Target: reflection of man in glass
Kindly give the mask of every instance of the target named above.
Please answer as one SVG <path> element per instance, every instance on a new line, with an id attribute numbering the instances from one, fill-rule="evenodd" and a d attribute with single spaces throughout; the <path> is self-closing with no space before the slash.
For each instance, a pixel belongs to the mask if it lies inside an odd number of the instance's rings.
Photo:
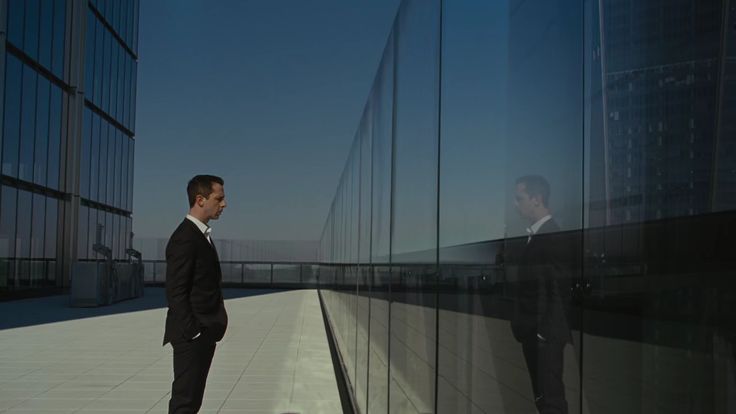
<path id="1" fill-rule="evenodd" d="M 571 337 L 567 322 L 566 301 L 571 276 L 567 269 L 565 257 L 567 253 L 557 224 L 552 217 L 548 205 L 551 187 L 542 176 L 526 176 L 517 179 L 515 191 L 515 203 L 520 216 L 529 222 L 528 235 L 520 255 L 518 292 L 512 324 L 513 334 L 521 344 L 531 379 L 537 409 L 541 414 L 567 413 L 567 405 L 562 377 L 563 369 L 563 349 Z"/>

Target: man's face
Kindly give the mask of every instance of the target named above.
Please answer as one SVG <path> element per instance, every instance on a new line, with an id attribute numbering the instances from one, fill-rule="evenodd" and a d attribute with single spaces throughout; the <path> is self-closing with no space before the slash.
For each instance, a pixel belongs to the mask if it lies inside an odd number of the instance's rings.
<path id="1" fill-rule="evenodd" d="M 524 183 L 520 183 L 516 185 L 516 187 L 514 196 L 515 200 L 515 205 L 517 210 L 521 217 L 528 220 L 534 220 L 534 211 L 536 200 L 530 197 L 526 190 L 526 187 Z"/>
<path id="2" fill-rule="evenodd" d="M 225 198 L 224 187 L 218 183 L 212 183 L 212 192 L 208 198 L 204 198 L 203 196 L 197 196 L 203 204 L 202 205 L 203 210 L 207 218 L 211 220 L 215 220 L 219 218 L 223 210 L 227 205 Z"/>

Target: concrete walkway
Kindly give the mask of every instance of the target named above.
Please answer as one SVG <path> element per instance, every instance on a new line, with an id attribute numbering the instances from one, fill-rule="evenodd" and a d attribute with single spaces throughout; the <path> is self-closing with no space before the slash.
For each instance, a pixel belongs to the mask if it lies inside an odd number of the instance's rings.
<path id="1" fill-rule="evenodd" d="M 161 347 L 166 308 L 163 289 L 148 288 L 145 297 L 102 308 L 76 309 L 67 307 L 68 298 L 60 296 L 0 303 L 0 413 L 166 413 L 172 376 L 172 352 L 170 346 Z M 227 334 L 216 350 L 201 413 L 338 413 L 342 412 L 328 344 L 316 290 L 274 292 L 270 291 L 228 290 L 226 303 L 230 324 Z"/>

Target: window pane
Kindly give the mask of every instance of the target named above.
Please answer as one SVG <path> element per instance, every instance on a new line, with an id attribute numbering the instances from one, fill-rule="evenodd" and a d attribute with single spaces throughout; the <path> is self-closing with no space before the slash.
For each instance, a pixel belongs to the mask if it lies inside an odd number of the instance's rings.
<path id="1" fill-rule="evenodd" d="M 103 50 L 102 83 L 102 90 L 100 106 L 102 110 L 109 114 L 110 89 L 111 61 L 112 37 L 109 31 L 105 28 L 103 33 L 104 37 Z"/>
<path id="2" fill-rule="evenodd" d="M 116 153 L 118 138 L 118 130 L 112 125 L 110 125 L 109 134 L 108 153 L 107 186 L 107 204 L 114 205 L 114 191 L 115 177 Z"/>
<path id="3" fill-rule="evenodd" d="M 62 116 L 63 94 L 62 90 L 53 84 L 51 88 L 50 127 L 49 134 L 48 186 L 55 189 L 59 189 L 60 171 L 60 160 L 62 136 Z"/>
<path id="4" fill-rule="evenodd" d="M 12 258 L 16 256 L 15 243 L 15 238 L 17 218 L 16 217 L 17 191 L 15 188 L 2 185 L 2 194 L 0 194 L 0 224 L 0 258 Z"/>
<path id="5" fill-rule="evenodd" d="M 106 203 L 107 189 L 107 178 L 108 170 L 107 172 L 108 161 L 107 161 L 109 141 L 109 125 L 105 120 L 101 120 L 100 148 L 99 163 L 99 190 L 98 201 L 102 203 Z"/>
<path id="6" fill-rule="evenodd" d="M 736 319 L 733 244 L 728 240 L 734 231 L 736 203 L 729 203 L 736 163 L 734 148 L 733 115 L 734 43 L 733 26 L 736 9 L 718 0 L 685 0 L 672 7 L 674 3 L 646 0 L 631 3 L 606 0 L 593 3 L 586 20 L 586 33 L 591 39 L 586 46 L 586 123 L 586 155 L 589 159 L 586 186 L 588 220 L 585 242 L 585 276 L 592 288 L 591 307 L 584 312 L 583 388 L 590 406 L 616 412 L 689 412 L 730 413 L 736 408 L 734 377 L 736 362 L 734 323 Z"/>
<path id="7" fill-rule="evenodd" d="M 132 131 L 135 131 L 136 113 L 135 114 L 136 108 L 137 86 L 137 61 L 133 61 L 133 69 L 132 88 L 131 111 L 131 123 L 129 127 Z"/>
<path id="8" fill-rule="evenodd" d="M 6 72 L 4 112 L 4 122 L 2 146 L 2 174 L 17 178 L 18 160 L 18 155 L 20 135 L 21 111 L 21 99 L 23 64 L 11 54 L 6 54 Z"/>
<path id="9" fill-rule="evenodd" d="M 85 107 L 83 111 L 83 120 L 82 143 L 80 165 L 80 193 L 81 197 L 89 199 L 90 173 L 90 168 L 91 160 L 90 160 L 92 124 L 92 114 L 89 108 Z"/>
<path id="10" fill-rule="evenodd" d="M 40 30 L 39 51 L 39 63 L 47 69 L 51 69 L 52 55 L 52 32 L 54 0 L 41 0 Z"/>
<path id="11" fill-rule="evenodd" d="M 89 217 L 88 240 L 88 252 L 87 257 L 90 259 L 96 259 L 97 257 L 93 247 L 97 243 L 101 243 L 97 236 L 98 235 L 99 219 L 98 214 L 99 210 L 93 208 L 89 208 Z"/>
<path id="12" fill-rule="evenodd" d="M 45 246 L 45 257 L 51 259 L 55 259 L 57 255 L 56 249 L 57 245 L 58 221 L 58 215 L 59 203 L 57 199 L 50 197 L 46 199 L 46 215 Z"/>
<path id="13" fill-rule="evenodd" d="M 117 115 L 118 89 L 117 91 L 118 84 L 119 62 L 119 53 L 121 49 L 117 41 L 118 40 L 113 39 L 112 43 L 111 62 L 111 72 L 110 85 L 111 89 L 110 108 L 109 114 L 115 119 L 118 120 Z"/>
<path id="14" fill-rule="evenodd" d="M 46 197 L 39 194 L 33 194 L 32 219 L 31 250 L 31 257 L 35 259 L 43 258 L 45 245 L 44 236 L 46 228 L 45 229 L 46 207 Z"/>
<path id="15" fill-rule="evenodd" d="M 95 47 L 94 52 L 95 63 L 94 64 L 95 69 L 94 80 L 94 88 L 93 101 L 98 107 L 101 106 L 102 95 L 103 59 L 104 54 L 103 51 L 105 27 L 99 21 L 96 25 Z"/>
<path id="16" fill-rule="evenodd" d="M 129 128 L 129 120 L 128 116 L 129 110 L 130 88 L 129 89 L 130 75 L 130 57 L 126 51 L 122 57 L 121 67 L 122 69 L 121 84 L 119 92 L 121 96 L 120 121 L 126 128 Z"/>
<path id="17" fill-rule="evenodd" d="M 38 81 L 38 94 L 36 124 L 36 135 L 34 165 L 34 182 L 40 185 L 46 185 L 47 175 L 47 165 L 49 125 L 50 91 L 50 83 L 44 76 L 39 76 Z"/>
<path id="18" fill-rule="evenodd" d="M 134 170 L 134 158 L 135 140 L 131 139 L 129 142 L 129 156 L 128 163 L 129 161 L 128 176 L 128 211 L 132 211 L 133 203 L 133 192 Z"/>
<path id="19" fill-rule="evenodd" d="M 65 44 L 66 20 L 66 8 L 67 0 L 54 0 L 54 25 L 53 29 L 54 33 L 52 71 L 58 77 L 62 79 L 64 78 L 64 66 Z"/>
<path id="20" fill-rule="evenodd" d="M 91 142 L 90 159 L 91 164 L 90 167 L 90 199 L 97 202 L 99 198 L 99 168 L 100 146 L 101 121 L 98 115 L 93 113 L 92 116 Z"/>
<path id="21" fill-rule="evenodd" d="M 85 75 L 84 73 L 85 81 L 85 98 L 91 101 L 93 100 L 94 84 L 94 77 L 95 39 L 97 19 L 95 18 L 91 9 L 88 9 L 87 14 L 87 25 L 86 29 L 87 31 L 85 41 Z"/>
<path id="22" fill-rule="evenodd" d="M 21 49 L 23 48 L 24 16 L 24 7 L 26 2 L 23 0 L 8 0 L 7 2 L 8 24 L 8 41 L 12 43 L 17 47 Z"/>
<path id="23" fill-rule="evenodd" d="M 82 205 L 80 207 L 78 233 L 78 242 L 77 251 L 78 259 L 83 260 L 89 258 L 88 244 L 89 214 L 89 207 Z"/>
<path id="24" fill-rule="evenodd" d="M 18 195 L 16 246 L 16 256 L 19 257 L 26 258 L 30 257 L 31 249 L 31 234 L 32 193 L 27 191 L 19 190 Z"/>
<path id="25" fill-rule="evenodd" d="M 38 60 L 39 38 L 39 27 L 40 5 L 39 0 L 26 0 L 25 19 L 24 44 L 23 50 L 34 60 Z"/>
<path id="26" fill-rule="evenodd" d="M 119 208 L 123 208 L 121 195 L 122 189 L 123 163 L 124 158 L 123 147 L 127 138 L 121 131 L 116 129 L 117 133 L 116 146 L 115 169 L 114 198 L 114 205 Z"/>
<path id="27" fill-rule="evenodd" d="M 23 83 L 23 89 L 21 123 L 19 166 L 18 178 L 29 182 L 33 181 L 33 162 L 36 127 L 35 119 L 36 113 L 37 83 L 38 77 L 37 72 L 28 66 L 24 66 Z"/>
<path id="28" fill-rule="evenodd" d="M 119 189 L 121 198 L 121 208 L 127 211 L 128 207 L 128 168 L 129 164 L 128 160 L 129 154 L 129 138 L 127 135 L 123 135 L 121 142 L 122 151 L 121 166 L 121 184 Z"/>

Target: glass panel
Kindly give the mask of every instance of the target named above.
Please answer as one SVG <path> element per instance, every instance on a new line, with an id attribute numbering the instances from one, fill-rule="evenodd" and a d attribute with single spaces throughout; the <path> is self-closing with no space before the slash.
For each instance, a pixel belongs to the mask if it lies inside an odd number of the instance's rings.
<path id="1" fill-rule="evenodd" d="M 574 258 L 580 251 L 580 241 L 583 168 L 582 103 L 582 1 L 548 2 L 539 0 L 511 4 L 509 17 L 506 165 L 505 171 L 506 219 L 506 239 L 503 247 L 504 273 L 512 306 L 510 310 L 511 334 L 508 341 L 510 360 L 524 371 L 511 386 L 528 408 L 535 404 L 540 412 L 580 412 L 580 308 L 571 298 L 571 290 L 580 277 L 579 259 Z"/>
<path id="2" fill-rule="evenodd" d="M 92 113 L 89 108 L 85 107 L 83 111 L 83 120 L 82 143 L 80 165 L 80 197 L 89 199 L 90 175 L 91 153 Z"/>
<path id="3" fill-rule="evenodd" d="M 130 104 L 131 106 L 131 121 L 129 126 L 130 130 L 135 131 L 136 113 L 136 109 L 137 101 L 136 103 L 137 93 L 137 62 L 133 60 L 132 67 L 132 96 Z"/>
<path id="4" fill-rule="evenodd" d="M 121 142 L 122 148 L 121 168 L 122 168 L 120 175 L 121 177 L 121 184 L 119 189 L 121 198 L 121 208 L 127 210 L 128 208 L 128 172 L 129 160 L 128 162 L 130 144 L 129 146 L 129 138 L 127 135 L 123 135 Z"/>
<path id="5" fill-rule="evenodd" d="M 53 35 L 52 31 L 53 17 L 53 0 L 41 0 L 40 5 L 40 18 L 39 51 L 39 63 L 47 69 L 51 69 L 52 53 L 52 47 Z"/>
<path id="6" fill-rule="evenodd" d="M 61 146 L 63 130 L 62 129 L 62 116 L 63 94 L 62 90 L 53 84 L 51 86 L 51 95 L 50 118 L 49 124 L 50 128 L 49 132 L 48 167 L 48 186 L 54 189 L 59 189 L 59 185 Z"/>
<path id="7" fill-rule="evenodd" d="M 281 265 L 273 264 L 273 279 L 274 283 L 300 283 L 300 265 Z"/>
<path id="8" fill-rule="evenodd" d="M 124 158 L 123 150 L 123 146 L 127 144 L 127 137 L 120 130 L 116 129 L 117 136 L 116 143 L 115 169 L 114 198 L 114 205 L 119 208 L 123 208 L 122 203 L 121 191 L 122 177 L 124 173 L 122 166 Z"/>
<path id="9" fill-rule="evenodd" d="M 39 76 L 38 81 L 38 92 L 36 122 L 36 135 L 34 163 L 34 182 L 40 185 L 46 185 L 47 177 L 49 121 L 50 97 L 50 83 L 45 77 Z"/>
<path id="10" fill-rule="evenodd" d="M 42 258 L 44 257 L 44 253 L 45 243 L 44 239 L 45 229 L 46 207 L 45 196 L 38 194 L 33 194 L 32 219 L 31 242 L 31 257 L 35 259 Z"/>
<path id="11" fill-rule="evenodd" d="M 112 39 L 111 62 L 111 70 L 110 85 L 111 91 L 110 108 L 109 113 L 113 119 L 120 120 L 117 118 L 118 84 L 118 75 L 120 47 L 116 39 Z"/>
<path id="12" fill-rule="evenodd" d="M 19 190 L 18 195 L 16 245 L 16 256 L 22 258 L 29 258 L 31 251 L 31 242 L 32 198 L 33 194 L 27 191 Z"/>
<path id="13" fill-rule="evenodd" d="M 244 271 L 244 281 L 248 283 L 271 283 L 271 264 L 246 264 Z"/>
<path id="14" fill-rule="evenodd" d="M 110 130 L 109 125 L 106 120 L 101 120 L 100 146 L 99 157 L 99 193 L 97 201 L 102 203 L 106 203 L 107 190 L 106 186 L 107 186 L 108 163 L 107 156 L 108 158 L 109 131 Z"/>
<path id="15" fill-rule="evenodd" d="M 508 319 L 513 307 L 504 278 L 500 257 L 506 225 L 506 177 L 504 169 L 506 157 L 506 119 L 509 31 L 509 1 L 487 2 L 445 2 L 443 11 L 441 147 L 440 190 L 440 248 L 438 382 L 437 412 L 536 413 L 533 401 L 522 394 L 529 389 L 529 380 L 521 349 L 513 337 Z"/>
<path id="16" fill-rule="evenodd" d="M 389 307 L 391 271 L 389 267 L 376 267 L 371 275 L 370 312 L 370 325 L 369 329 L 370 335 L 370 347 L 368 389 L 368 413 L 386 413 L 388 409 L 388 397 L 389 385 L 388 381 L 389 363 Z"/>
<path id="17" fill-rule="evenodd" d="M 54 38 L 53 41 L 53 48 L 52 71 L 59 79 L 64 79 L 64 67 L 65 45 L 66 21 L 67 0 L 54 0 L 53 27 Z"/>
<path id="18" fill-rule="evenodd" d="M 15 242 L 15 238 L 17 219 L 16 215 L 17 195 L 17 189 L 3 185 L 0 197 L 0 227 L 0 258 L 12 258 L 16 256 Z"/>
<path id="19" fill-rule="evenodd" d="M 110 102 L 111 71 L 111 56 L 113 41 L 112 36 L 109 31 L 105 27 L 103 34 L 104 39 L 102 52 L 103 54 L 102 77 L 102 83 L 101 85 L 102 89 L 100 107 L 103 111 L 109 114 Z"/>
<path id="20" fill-rule="evenodd" d="M 21 110 L 21 99 L 23 66 L 21 62 L 11 54 L 6 54 L 6 67 L 3 138 L 2 143 L 2 174 L 17 178 L 18 164 L 18 154 L 20 138 Z"/>
<path id="21" fill-rule="evenodd" d="M 79 224 L 78 246 L 77 250 L 78 258 L 83 260 L 89 258 L 88 238 L 89 234 L 89 208 L 84 205 L 80 205 Z"/>
<path id="22" fill-rule="evenodd" d="M 112 213 L 105 211 L 101 213 L 100 221 L 104 224 L 104 245 L 111 249 L 114 253 L 114 247 L 113 243 L 115 235 L 115 229 L 113 220 L 114 218 Z"/>
<path id="23" fill-rule="evenodd" d="M 24 37 L 23 51 L 27 54 L 34 60 L 38 60 L 39 38 L 39 27 L 40 5 L 39 0 L 25 0 L 26 4 L 25 14 Z"/>
<path id="24" fill-rule="evenodd" d="M 134 12 L 134 22 L 133 27 L 134 25 L 133 38 L 133 50 L 137 55 L 138 51 L 138 45 L 139 23 L 140 0 L 133 0 L 135 5 Z"/>
<path id="25" fill-rule="evenodd" d="M 23 48 L 24 16 L 24 7 L 26 3 L 24 0 L 7 0 L 7 7 L 8 18 L 7 23 L 7 31 L 8 41 L 21 49 Z"/>
<path id="26" fill-rule="evenodd" d="M 107 182 L 106 186 L 107 196 L 106 195 L 107 204 L 114 205 L 114 196 L 115 190 L 114 186 L 116 173 L 115 169 L 117 153 L 116 155 L 117 144 L 119 140 L 118 135 L 119 131 L 111 123 L 109 126 L 109 135 L 107 165 Z"/>
<path id="27" fill-rule="evenodd" d="M 30 66 L 24 66 L 23 75 L 23 89 L 20 138 L 20 148 L 18 178 L 29 182 L 33 182 L 33 165 L 34 147 L 36 127 L 35 119 L 36 113 L 37 81 L 38 77 L 37 73 Z"/>
<path id="28" fill-rule="evenodd" d="M 98 210 L 93 208 L 89 208 L 89 216 L 88 239 L 88 248 L 87 257 L 90 259 L 97 259 L 97 256 L 93 249 L 93 245 L 101 241 L 97 239 L 97 230 L 99 222 L 98 219 Z"/>
<path id="29" fill-rule="evenodd" d="M 367 395 L 369 387 L 368 379 L 369 345 L 369 328 L 370 282 L 372 269 L 370 265 L 357 267 L 358 276 L 356 303 L 356 318 L 354 323 L 356 324 L 356 363 L 355 386 L 355 394 L 359 411 L 366 412 L 367 400 Z"/>
<path id="30" fill-rule="evenodd" d="M 94 65 L 95 69 L 94 80 L 94 87 L 93 102 L 99 107 L 101 106 L 102 94 L 102 84 L 103 56 L 104 34 L 106 31 L 103 25 L 99 21 L 96 25 L 96 30 L 94 54 L 95 61 Z"/>
<path id="31" fill-rule="evenodd" d="M 87 9 L 87 16 L 86 29 L 87 31 L 85 41 L 85 71 L 84 75 L 85 81 L 85 93 L 86 99 L 92 101 L 93 98 L 94 86 L 95 38 L 97 21 L 91 9 Z"/>
<path id="32" fill-rule="evenodd" d="M 45 257 L 51 259 L 55 259 L 57 256 L 56 248 L 57 244 L 58 222 L 58 215 L 59 203 L 57 199 L 47 197 L 46 202 L 45 239 Z"/>
<path id="33" fill-rule="evenodd" d="M 398 268 L 391 287 L 390 358 L 391 367 L 390 412 L 403 413 L 419 412 L 424 413 L 435 412 L 436 305 L 435 300 L 437 225 L 438 119 L 439 31 L 440 1 L 408 1 L 403 3 L 398 15 L 396 92 L 395 167 L 393 210 L 392 263 L 407 263 Z"/>
<path id="34" fill-rule="evenodd" d="M 134 161 L 134 156 L 135 140 L 130 138 L 129 143 L 129 156 L 128 160 L 129 164 L 128 171 L 128 210 L 132 212 L 133 204 L 133 197 Z"/>
<path id="35" fill-rule="evenodd" d="M 123 108 L 125 88 L 125 60 L 127 53 L 122 47 L 118 46 L 118 56 L 119 54 L 117 65 L 118 69 L 117 74 L 117 90 L 115 95 L 116 103 L 116 110 L 114 116 L 116 120 L 122 124 L 124 122 L 123 113 Z"/>
<path id="36" fill-rule="evenodd" d="M 92 123 L 91 131 L 90 168 L 90 199 L 95 201 L 98 200 L 99 163 L 100 141 L 100 123 L 101 121 L 98 115 L 91 113 Z"/>
<path id="37" fill-rule="evenodd" d="M 371 96 L 372 118 L 372 194 L 372 232 L 371 263 L 389 263 L 390 245 L 391 206 L 392 164 L 393 96 L 394 39 L 393 35 L 388 40 Z"/>
<path id="38" fill-rule="evenodd" d="M 736 411 L 736 324 L 736 288 L 732 281 L 736 268 L 730 236 L 734 231 L 733 181 L 736 158 L 733 135 L 725 134 L 733 125 L 733 67 L 733 5 L 714 0 L 683 0 L 675 7 L 665 1 L 643 0 L 635 4 L 607 0 L 587 3 L 586 42 L 586 186 L 585 283 L 589 288 L 584 315 L 583 391 L 591 411 L 645 413 L 687 412 L 730 413 Z"/>

